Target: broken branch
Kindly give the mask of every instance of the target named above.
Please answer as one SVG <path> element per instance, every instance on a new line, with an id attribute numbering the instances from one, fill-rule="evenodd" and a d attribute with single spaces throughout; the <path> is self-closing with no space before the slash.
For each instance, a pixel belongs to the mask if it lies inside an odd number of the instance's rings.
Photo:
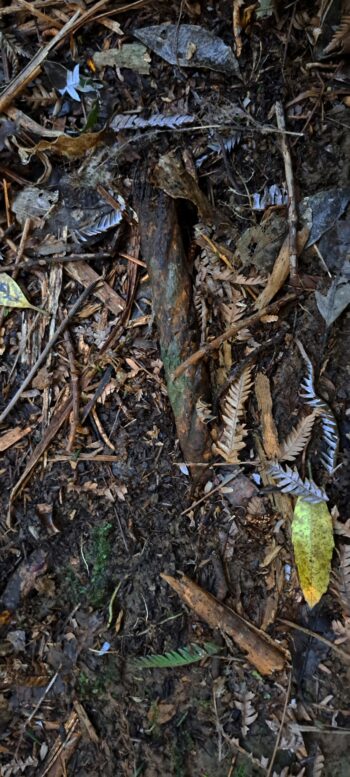
<path id="1" fill-rule="evenodd" d="M 288 194 L 288 211 L 289 233 L 289 259 L 290 275 L 292 283 L 295 282 L 297 274 L 297 229 L 298 217 L 297 212 L 292 161 L 289 146 L 285 132 L 286 131 L 285 118 L 282 103 L 277 101 L 275 107 L 276 116 L 278 128 L 282 131 L 281 138 L 281 147 L 285 169 L 286 182 Z"/>
<path id="2" fill-rule="evenodd" d="M 230 636 L 237 646 L 247 654 L 247 658 L 258 670 L 263 675 L 268 675 L 275 671 L 282 671 L 289 654 L 282 647 L 276 643 L 266 634 L 227 607 L 216 600 L 213 596 L 202 589 L 195 583 L 184 575 L 180 580 L 161 572 L 161 577 L 176 591 L 182 600 L 187 605 L 212 628 L 220 629 Z"/>
<path id="3" fill-rule="evenodd" d="M 225 330 L 222 334 L 203 346 L 195 352 L 174 370 L 173 375 L 174 380 L 181 376 L 189 367 L 194 365 L 203 359 L 206 354 L 214 350 L 218 350 L 222 343 L 235 336 L 240 330 L 254 325 L 266 315 L 273 314 L 279 311 L 281 307 L 297 298 L 295 293 L 286 295 L 276 302 L 263 308 L 257 312 L 246 318 L 241 319 L 238 323 Z"/>

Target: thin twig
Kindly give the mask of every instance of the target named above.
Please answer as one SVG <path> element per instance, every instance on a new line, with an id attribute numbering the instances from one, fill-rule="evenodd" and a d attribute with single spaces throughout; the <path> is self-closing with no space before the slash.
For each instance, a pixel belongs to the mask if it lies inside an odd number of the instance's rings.
<path id="1" fill-rule="evenodd" d="M 189 357 L 176 368 L 173 374 L 174 380 L 181 376 L 189 367 L 195 365 L 200 361 L 211 351 L 218 350 L 222 343 L 235 336 L 242 328 L 253 326 L 265 316 L 271 314 L 278 312 L 281 307 L 296 299 L 297 295 L 294 293 L 286 295 L 276 302 L 265 307 L 248 317 L 242 319 L 234 325 L 227 329 L 222 334 L 200 348 Z"/>
<path id="2" fill-rule="evenodd" d="M 4 177 L 3 182 L 3 188 L 4 198 L 6 217 L 7 224 L 7 228 L 8 228 L 12 225 L 11 212 L 10 204 L 9 200 L 8 191 L 8 183 L 6 179 Z"/>
<path id="3" fill-rule="evenodd" d="M 41 367 L 50 351 L 59 338 L 63 333 L 68 323 L 74 316 L 90 293 L 94 290 L 98 282 L 99 281 L 93 281 L 82 293 L 65 318 L 61 323 L 53 335 L 40 355 L 27 376 L 0 416 L 0 423 L 2 423 L 17 403 L 18 400 L 32 380 L 37 371 Z"/>
<path id="4" fill-rule="evenodd" d="M 80 402 L 79 383 L 79 373 L 76 362 L 73 345 L 68 329 L 64 330 L 64 341 L 70 368 L 71 377 L 72 399 L 72 412 L 70 416 L 70 428 L 67 446 L 68 453 L 72 451 L 74 445 L 77 427 L 79 423 L 79 406 Z"/>
<path id="5" fill-rule="evenodd" d="M 17 260 L 16 264 L 18 269 L 18 264 L 24 253 L 24 251 L 27 239 L 30 231 L 31 225 L 31 221 L 30 217 L 27 217 L 25 221 L 21 238 L 16 258 Z"/>
<path id="6" fill-rule="evenodd" d="M 277 101 L 275 105 L 275 109 L 278 128 L 282 132 L 281 139 L 281 147 L 284 163 L 287 189 L 288 193 L 288 211 L 289 233 L 289 259 L 291 283 L 295 282 L 297 274 L 297 227 L 298 219 L 296 203 L 294 180 L 291 155 L 286 133 L 285 118 L 282 103 Z"/>
<path id="7" fill-rule="evenodd" d="M 97 414 L 96 407 L 91 408 L 91 415 L 95 423 L 98 432 L 102 440 L 108 448 L 114 451 L 115 451 L 115 447 L 114 446 L 109 439 L 105 432 L 99 419 Z"/>
<path id="8" fill-rule="evenodd" d="M 350 662 L 350 654 L 340 648 L 340 647 L 318 633 L 314 632 L 307 628 L 295 623 L 285 619 L 278 618 L 278 621 L 311 637 L 325 644 L 332 650 L 338 654 L 341 658 L 347 662 Z"/>
<path id="9" fill-rule="evenodd" d="M 290 696 L 291 687 L 292 679 L 292 672 L 291 670 L 289 677 L 288 685 L 285 697 L 284 705 L 281 720 L 279 729 L 274 748 L 272 756 L 268 768 L 267 773 L 267 777 L 270 777 L 271 775 L 275 760 L 279 746 L 282 734 L 286 713 L 287 708 Z"/>
<path id="10" fill-rule="evenodd" d="M 0 113 L 5 112 L 7 108 L 15 98 L 24 90 L 28 83 L 37 77 L 41 70 L 41 65 L 45 60 L 50 51 L 71 32 L 76 22 L 82 13 L 79 9 L 54 37 L 42 48 L 38 51 L 27 65 L 12 80 L 4 89 L 0 97 Z"/>
<path id="11" fill-rule="evenodd" d="M 75 254 L 47 256 L 44 255 L 36 259 L 23 261 L 18 263 L 14 262 L 1 268 L 5 272 L 9 272 L 15 269 L 21 269 L 26 270 L 35 267 L 42 267 L 48 265 L 55 265 L 73 262 L 78 262 L 86 260 L 92 260 L 107 259 L 111 258 L 111 252 L 101 252 L 99 253 L 87 253 Z"/>
<path id="12" fill-rule="evenodd" d="M 196 502 L 192 503 L 190 507 L 183 511 L 182 510 L 181 516 L 186 515 L 212 496 L 215 493 L 221 490 L 225 487 L 235 479 L 236 479 L 239 474 L 240 470 L 238 468 L 232 475 L 225 479 L 217 486 L 212 489 L 208 492 L 202 497 L 198 500 Z M 208 464 L 205 465 L 208 467 Z"/>

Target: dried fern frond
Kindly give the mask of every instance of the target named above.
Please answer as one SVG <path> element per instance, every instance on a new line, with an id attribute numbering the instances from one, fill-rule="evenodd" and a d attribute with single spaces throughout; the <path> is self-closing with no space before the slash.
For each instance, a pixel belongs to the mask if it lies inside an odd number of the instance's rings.
<path id="1" fill-rule="evenodd" d="M 346 617 L 345 616 L 343 624 L 340 620 L 333 620 L 331 626 L 332 624 L 332 630 L 336 637 L 334 641 L 336 645 L 344 645 L 344 643 L 350 643 L 350 618 Z M 349 644 L 347 647 L 349 648 Z"/>
<path id="2" fill-rule="evenodd" d="M 313 426 L 315 419 L 318 415 L 318 411 L 314 411 L 311 415 L 304 417 L 284 440 L 280 447 L 281 451 L 279 458 L 280 461 L 293 461 L 302 452 L 309 442 L 312 432 Z"/>
<path id="3" fill-rule="evenodd" d="M 150 655 L 140 658 L 136 658 L 131 661 L 134 668 L 141 669 L 166 668 L 172 668 L 187 665 L 209 657 L 219 652 L 221 648 L 213 643 L 208 642 L 202 647 L 195 644 L 181 648 L 176 651 L 171 651 L 164 654 Z"/>
<path id="4" fill-rule="evenodd" d="M 272 464 L 268 469 L 268 474 L 272 476 L 278 483 L 278 488 L 284 493 L 288 493 L 295 497 L 300 496 L 304 501 L 315 504 L 324 501 L 328 501 L 328 497 L 324 490 L 315 484 L 312 480 L 306 479 L 303 481 L 296 469 L 294 470 L 287 466 L 285 471 L 280 464 Z"/>
<path id="5" fill-rule="evenodd" d="M 231 386 L 226 397 L 223 413 L 224 428 L 220 439 L 214 447 L 214 452 L 219 454 L 229 463 L 239 463 L 238 453 L 244 446 L 243 438 L 248 434 L 245 425 L 240 422 L 244 411 L 244 405 L 248 398 L 252 385 L 251 375 L 252 371 L 252 367 L 247 367 Z"/>
<path id="6" fill-rule="evenodd" d="M 348 53 L 350 46 L 350 15 L 344 15 L 341 19 L 340 23 L 332 38 L 330 42 L 324 50 L 324 53 L 331 53 L 337 49 L 341 49 L 341 51 Z"/>
<path id="7" fill-rule="evenodd" d="M 210 422 L 216 418 L 212 411 L 210 404 L 203 399 L 199 398 L 196 404 L 196 408 L 197 414 L 201 421 L 206 424 Z"/>
<path id="8" fill-rule="evenodd" d="M 16 76 L 20 69 L 19 54 L 30 60 L 30 54 L 27 53 L 17 41 L 15 37 L 10 33 L 5 33 L 0 30 L 0 46 L 4 52 L 11 66 L 12 73 L 11 71 L 12 78 Z"/>
<path id="9" fill-rule="evenodd" d="M 250 499 L 247 505 L 246 510 L 248 516 L 262 516 L 266 514 L 266 509 L 264 501 L 261 497 L 255 496 Z"/>
<path id="10" fill-rule="evenodd" d="M 303 382 L 301 387 L 303 391 L 301 395 L 306 401 L 311 406 L 318 409 L 322 425 L 322 435 L 327 449 L 321 455 L 321 460 L 326 470 L 331 474 L 335 469 L 339 445 L 339 437 L 336 420 L 332 411 L 328 404 L 316 394 L 314 386 L 314 371 L 312 363 L 300 341 L 296 340 L 299 349 L 307 365 L 307 375 Z"/>
<path id="11" fill-rule="evenodd" d="M 339 568 L 332 574 L 332 591 L 336 596 L 342 608 L 342 613 L 344 617 L 350 617 L 350 546 L 348 545 L 342 544 L 340 550 L 340 561 Z"/>
<path id="12" fill-rule="evenodd" d="M 220 309 L 222 316 L 223 322 L 227 328 L 233 325 L 242 318 L 245 312 L 246 306 L 242 301 L 238 302 L 234 301 L 228 304 L 222 303 Z"/>
<path id="13" fill-rule="evenodd" d="M 245 737 L 247 736 L 249 728 L 257 718 L 258 714 L 252 705 L 252 700 L 256 695 L 252 692 L 247 691 L 246 693 L 239 695 L 237 700 L 235 699 L 234 703 L 237 709 L 239 709 L 241 713 L 241 728 L 242 736 Z"/>
<path id="14" fill-rule="evenodd" d="M 258 285 L 258 286 L 262 285 L 262 286 L 266 285 L 267 280 L 268 279 L 264 276 L 259 275 L 246 277 L 241 274 L 236 274 L 233 279 L 233 283 L 244 286 L 254 286 Z"/>
<path id="15" fill-rule="evenodd" d="M 339 535 L 347 538 L 350 539 L 350 519 L 349 519 L 344 523 L 340 522 L 337 518 L 333 520 L 333 524 L 334 532 Z"/>
<path id="16" fill-rule="evenodd" d="M 194 298 L 194 304 L 196 312 L 198 322 L 200 326 L 201 333 L 200 342 L 200 347 L 204 344 L 207 338 L 208 311 L 206 303 L 201 289 L 199 288 L 195 291 Z"/>
<path id="17" fill-rule="evenodd" d="M 321 777 L 321 776 L 323 772 L 325 763 L 325 759 L 319 747 L 318 746 L 314 761 L 312 771 L 312 777 Z"/>

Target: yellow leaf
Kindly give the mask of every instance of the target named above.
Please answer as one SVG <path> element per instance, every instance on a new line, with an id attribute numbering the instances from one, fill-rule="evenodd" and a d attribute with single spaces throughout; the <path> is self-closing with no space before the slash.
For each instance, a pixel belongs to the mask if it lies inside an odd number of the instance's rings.
<path id="1" fill-rule="evenodd" d="M 46 315 L 46 312 L 34 306 L 29 302 L 16 282 L 6 273 L 0 273 L 0 306 L 19 308 L 30 308 Z"/>
<path id="2" fill-rule="evenodd" d="M 328 588 L 331 568 L 331 564 L 334 542 L 331 516 L 325 501 L 314 504 L 306 502 L 299 496 L 294 511 L 294 516 L 292 524 L 292 539 L 296 564 L 300 583 L 305 599 L 310 607 L 314 607 Z"/>

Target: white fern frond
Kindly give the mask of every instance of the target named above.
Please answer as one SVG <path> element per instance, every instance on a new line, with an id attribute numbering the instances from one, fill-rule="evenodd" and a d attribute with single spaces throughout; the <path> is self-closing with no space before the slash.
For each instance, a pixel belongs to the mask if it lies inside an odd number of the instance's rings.
<path id="1" fill-rule="evenodd" d="M 303 391 L 301 395 L 309 405 L 317 409 L 321 418 L 322 428 L 322 434 L 326 449 L 321 455 L 321 460 L 328 473 L 332 474 L 335 469 L 339 445 L 339 437 L 336 420 L 332 411 L 328 404 L 316 394 L 314 386 L 314 371 L 312 363 L 300 341 L 296 340 L 300 352 L 306 363 L 307 369 L 307 375 L 303 382 L 301 387 Z"/>
<path id="2" fill-rule="evenodd" d="M 234 701 L 236 708 L 240 710 L 241 714 L 241 728 L 242 736 L 245 737 L 247 736 L 249 728 L 257 718 L 258 714 L 255 710 L 251 702 L 255 695 L 253 692 L 248 692 L 239 695 L 238 699 Z"/>
<path id="3" fill-rule="evenodd" d="M 271 464 L 267 471 L 278 483 L 278 488 L 284 493 L 288 493 L 295 497 L 300 496 L 304 501 L 315 504 L 324 501 L 328 501 L 328 497 L 324 490 L 315 484 L 313 480 L 306 479 L 303 481 L 296 469 L 294 470 L 287 466 L 285 471 L 280 464 Z"/>
<path id="4" fill-rule="evenodd" d="M 309 442 L 315 420 L 319 414 L 317 411 L 303 418 L 285 439 L 281 445 L 281 454 L 278 459 L 281 461 L 293 461 L 302 452 Z"/>
<path id="5" fill-rule="evenodd" d="M 223 415 L 224 429 L 221 437 L 214 449 L 216 453 L 220 455 L 229 463 L 237 463 L 238 459 L 238 452 L 245 446 L 243 441 L 247 434 L 246 426 L 241 421 L 244 409 L 244 405 L 248 398 L 252 385 L 251 375 L 252 371 L 252 367 L 247 367 L 231 386 L 227 395 L 224 406 Z"/>

